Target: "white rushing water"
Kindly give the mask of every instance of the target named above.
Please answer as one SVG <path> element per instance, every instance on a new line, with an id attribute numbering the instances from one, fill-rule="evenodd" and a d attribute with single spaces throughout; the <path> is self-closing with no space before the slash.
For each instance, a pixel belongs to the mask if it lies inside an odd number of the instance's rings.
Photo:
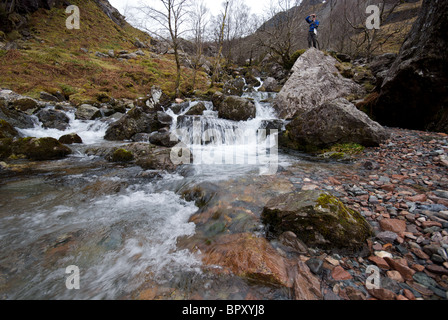
<path id="1" fill-rule="evenodd" d="M 107 129 L 110 124 L 111 123 L 103 120 L 88 121 L 75 119 L 75 110 L 64 112 L 70 120 L 69 127 L 65 130 L 62 131 L 57 129 L 49 128 L 44 128 L 37 118 L 35 120 L 35 128 L 25 129 L 17 129 L 21 134 L 27 137 L 32 137 L 39 138 L 50 137 L 58 139 L 64 135 L 75 133 L 79 135 L 83 141 L 84 144 L 89 145 L 104 142 L 104 137 Z M 47 107 L 50 109 L 53 107 Z"/>

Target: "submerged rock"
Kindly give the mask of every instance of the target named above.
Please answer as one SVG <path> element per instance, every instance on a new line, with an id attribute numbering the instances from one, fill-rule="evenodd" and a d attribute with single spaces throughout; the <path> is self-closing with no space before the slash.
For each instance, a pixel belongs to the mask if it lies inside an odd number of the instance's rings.
<path id="1" fill-rule="evenodd" d="M 340 201 L 335 197 L 327 193 L 320 191 L 304 191 L 297 193 L 292 193 L 284 194 L 270 200 L 264 208 L 262 215 L 263 222 L 267 225 L 273 233 L 278 235 L 288 231 L 294 232 L 300 240 L 310 247 L 318 247 L 330 250 L 341 250 L 356 251 L 362 248 L 368 238 L 372 236 L 372 229 L 365 219 L 357 212 L 348 208 Z"/>

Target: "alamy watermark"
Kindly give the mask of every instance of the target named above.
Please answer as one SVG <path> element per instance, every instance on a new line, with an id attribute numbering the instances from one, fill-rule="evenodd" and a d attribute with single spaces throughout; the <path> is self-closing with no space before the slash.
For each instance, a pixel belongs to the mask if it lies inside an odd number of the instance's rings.
<path id="1" fill-rule="evenodd" d="M 381 22 L 380 12 L 380 8 L 376 5 L 371 5 L 366 8 L 366 14 L 372 14 L 367 18 L 366 23 L 366 25 L 367 29 L 371 30 L 375 29 L 379 31 Z"/>
<path id="2" fill-rule="evenodd" d="M 80 271 L 79 267 L 72 265 L 67 267 L 65 273 L 69 275 L 66 280 L 65 284 L 67 289 L 70 290 L 79 290 L 80 288 Z"/>
<path id="3" fill-rule="evenodd" d="M 66 28 L 70 30 L 74 29 L 79 30 L 80 28 L 80 10 L 78 6 L 74 5 L 71 5 L 66 8 L 66 14 L 70 14 L 70 15 L 66 20 Z"/>

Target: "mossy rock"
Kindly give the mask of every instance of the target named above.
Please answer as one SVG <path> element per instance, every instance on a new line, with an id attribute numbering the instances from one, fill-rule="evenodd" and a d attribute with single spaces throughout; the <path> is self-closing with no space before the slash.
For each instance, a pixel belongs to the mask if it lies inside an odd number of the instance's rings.
<path id="1" fill-rule="evenodd" d="M 39 108 L 38 104 L 35 100 L 28 98 L 22 98 L 12 102 L 13 107 L 17 110 L 25 112 L 28 111 L 33 111 Z"/>
<path id="2" fill-rule="evenodd" d="M 9 138 L 4 138 L 6 139 L 0 139 L 0 160 L 4 160 L 10 157 L 12 153 L 12 143 L 13 139 Z"/>
<path id="3" fill-rule="evenodd" d="M 41 161 L 44 160 L 54 160 L 61 159 L 72 153 L 71 149 L 67 147 L 62 144 L 57 140 L 53 138 L 20 138 L 12 143 L 12 152 L 17 158 L 24 157 L 31 160 Z"/>
<path id="4" fill-rule="evenodd" d="M 305 243 L 310 247 L 316 247 L 332 251 L 356 252 L 363 248 L 367 239 L 373 235 L 372 228 L 359 212 L 346 207 L 338 198 L 325 192 L 317 191 L 306 191 L 295 193 L 284 194 L 270 200 L 263 210 L 262 217 L 263 222 L 267 225 L 272 233 L 277 236 L 287 231 L 292 231 Z"/>
<path id="5" fill-rule="evenodd" d="M 10 124 L 7 121 L 0 119 L 0 139 L 13 138 L 19 135 L 16 129 Z"/>
<path id="6" fill-rule="evenodd" d="M 114 151 L 111 157 L 111 162 L 130 162 L 134 160 L 134 156 L 133 153 L 127 150 L 121 148 Z"/>

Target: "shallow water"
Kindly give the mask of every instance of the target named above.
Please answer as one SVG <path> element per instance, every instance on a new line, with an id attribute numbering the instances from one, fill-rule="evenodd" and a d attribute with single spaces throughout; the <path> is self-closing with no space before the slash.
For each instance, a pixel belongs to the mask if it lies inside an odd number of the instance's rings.
<path id="1" fill-rule="evenodd" d="M 29 171 L 2 177 L 0 186 L 0 299 L 135 299 L 139 298 L 186 299 L 198 296 L 205 299 L 243 299 L 250 295 L 263 299 L 287 299 L 292 297 L 289 289 L 217 272 L 220 266 L 203 266 L 200 246 L 218 240 L 223 233 L 249 233 L 263 237 L 263 227 L 258 219 L 263 201 L 267 201 L 276 172 L 298 160 L 289 156 L 271 151 L 276 146 L 273 138 L 238 141 L 233 135 L 219 144 L 190 143 L 189 147 L 196 155 L 201 153 L 201 161 L 181 167 L 180 172 L 153 177 L 151 172 L 142 171 L 140 167 L 111 164 L 98 157 L 84 156 L 85 146 L 73 146 L 76 153 L 65 160 L 35 163 Z M 71 132 L 77 132 L 87 145 L 102 146 L 110 143 L 102 140 L 108 124 L 100 121 L 77 121 L 70 112 L 71 126 L 64 132 L 40 127 L 20 131 L 23 135 L 40 137 L 49 136 L 56 138 Z M 257 106 L 257 118 L 246 122 L 237 123 L 219 120 L 211 109 L 202 119 L 221 133 L 230 128 L 257 130 L 262 120 L 274 119 L 272 108 L 266 103 L 258 102 L 268 97 L 263 94 L 254 94 Z M 198 207 L 194 200 L 188 201 L 182 197 L 182 193 L 199 186 L 211 194 L 207 209 L 222 211 L 222 216 L 210 221 L 199 222 L 203 208 Z M 68 290 L 66 268 L 73 265 L 80 268 L 80 290 Z M 223 159 L 230 154 L 233 160 L 227 163 L 215 162 L 217 157 Z M 274 156 L 276 166 L 273 172 L 266 171 Z M 278 190 L 290 188 L 289 183 L 280 182 Z"/>

